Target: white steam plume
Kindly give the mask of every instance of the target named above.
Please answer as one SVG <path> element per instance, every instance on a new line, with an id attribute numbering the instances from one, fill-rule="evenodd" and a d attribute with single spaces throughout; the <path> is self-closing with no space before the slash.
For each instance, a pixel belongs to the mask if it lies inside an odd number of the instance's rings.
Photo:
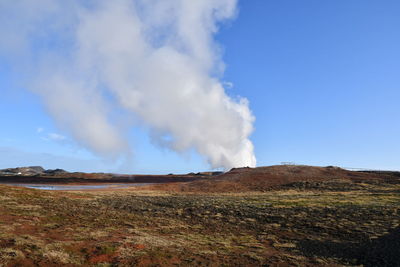
<path id="1" fill-rule="evenodd" d="M 32 0 L 22 0 L 16 1 L 0 0 L 0 23 L 6 26 L 1 29 L 0 50 L 15 62 L 17 54 L 24 55 L 24 71 L 33 74 L 29 81 L 34 82 L 33 90 L 42 96 L 47 107 L 60 126 L 69 132 L 80 143 L 95 152 L 104 155 L 119 155 L 127 152 L 129 146 L 122 127 L 112 119 L 113 107 L 117 106 L 139 118 L 150 130 L 155 142 L 179 152 L 183 152 L 193 148 L 206 158 L 213 168 L 225 167 L 255 166 L 256 162 L 250 137 L 254 119 L 248 106 L 248 100 L 241 98 L 233 99 L 227 96 L 220 80 L 224 68 L 219 49 L 213 38 L 218 29 L 218 23 L 236 15 L 236 0 L 100 0 L 96 1 Z M 17 57 L 21 63 L 23 57 Z"/>

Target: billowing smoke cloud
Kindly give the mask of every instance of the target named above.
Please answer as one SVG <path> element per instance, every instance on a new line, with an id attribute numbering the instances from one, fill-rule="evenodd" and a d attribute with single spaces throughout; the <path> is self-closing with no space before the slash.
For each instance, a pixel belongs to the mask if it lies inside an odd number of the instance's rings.
<path id="1" fill-rule="evenodd" d="M 253 129 L 253 118 L 247 99 L 238 97 L 234 99 L 227 95 L 221 81 L 224 68 L 219 47 L 213 39 L 219 23 L 232 18 L 236 15 L 236 0 L 105 0 L 89 1 L 39 0 L 22 0 L 16 1 L 0 0 L 0 21 L 2 25 L 0 50 L 15 62 L 16 57 L 33 90 L 42 96 L 46 106 L 61 128 L 68 132 L 82 145 L 101 155 L 118 155 L 129 153 L 129 146 L 125 134 L 127 127 L 122 123 L 116 123 L 115 109 L 120 109 L 133 116 L 148 128 L 155 143 L 178 152 L 194 149 L 206 158 L 213 168 L 224 167 L 255 166 L 256 162 L 251 141 L 249 137 Z"/>

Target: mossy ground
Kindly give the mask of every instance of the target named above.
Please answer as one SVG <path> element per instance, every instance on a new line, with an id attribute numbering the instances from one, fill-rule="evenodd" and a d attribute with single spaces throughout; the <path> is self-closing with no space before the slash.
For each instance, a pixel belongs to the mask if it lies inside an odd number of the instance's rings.
<path id="1" fill-rule="evenodd" d="M 193 266 L 197 265 L 214 266 L 313 266 L 371 265 L 371 261 L 383 265 L 390 264 L 390 255 L 372 255 L 366 257 L 370 247 L 379 246 L 379 241 L 398 229 L 400 222 L 400 184 L 354 184 L 346 181 L 311 184 L 298 183 L 262 193 L 254 192 L 235 194 L 190 194 L 149 191 L 77 192 L 51 192 L 5 186 L 0 186 L 0 266 Z"/>

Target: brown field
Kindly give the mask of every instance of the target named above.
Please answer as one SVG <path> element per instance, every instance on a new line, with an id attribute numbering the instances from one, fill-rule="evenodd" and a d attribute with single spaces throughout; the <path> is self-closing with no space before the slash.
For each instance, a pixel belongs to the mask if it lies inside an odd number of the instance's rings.
<path id="1" fill-rule="evenodd" d="M 44 191 L 0 185 L 0 266 L 218 266 L 400 266 L 400 180 L 396 173 L 374 173 L 352 172 L 336 168 L 325 168 L 298 166 L 276 166 L 251 169 L 237 169 L 211 179 L 182 183 L 175 183 L 117 190 L 99 190 L 75 192 L 57 191 Z"/>

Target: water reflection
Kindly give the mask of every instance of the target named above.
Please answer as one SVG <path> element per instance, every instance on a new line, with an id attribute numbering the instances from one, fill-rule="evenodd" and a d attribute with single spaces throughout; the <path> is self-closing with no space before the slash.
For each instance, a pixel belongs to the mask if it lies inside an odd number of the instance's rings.
<path id="1" fill-rule="evenodd" d="M 46 190 L 66 190 L 70 191 L 77 190 L 83 190 L 104 189 L 121 189 L 130 187 L 134 187 L 150 185 L 153 183 L 134 183 L 112 184 L 90 185 L 65 185 L 43 184 L 36 184 L 14 183 L 7 183 L 7 185 L 22 187 L 35 189 Z"/>

